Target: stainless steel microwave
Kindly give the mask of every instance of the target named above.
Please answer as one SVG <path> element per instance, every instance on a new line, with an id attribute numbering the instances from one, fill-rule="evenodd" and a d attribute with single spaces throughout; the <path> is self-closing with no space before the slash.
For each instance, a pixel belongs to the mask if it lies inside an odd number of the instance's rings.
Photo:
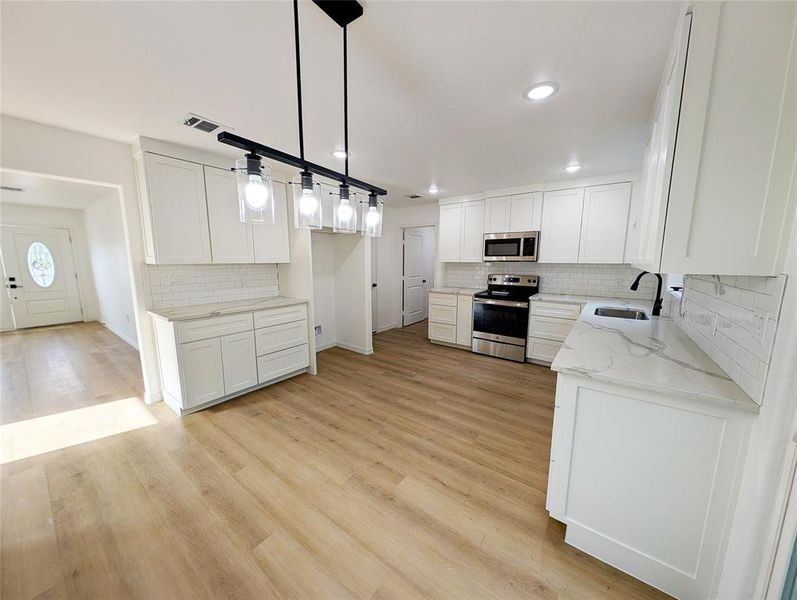
<path id="1" fill-rule="evenodd" d="M 484 262 L 497 261 L 537 261 L 538 251 L 539 231 L 529 231 L 525 232 L 501 233 L 484 234 L 483 257 Z"/>

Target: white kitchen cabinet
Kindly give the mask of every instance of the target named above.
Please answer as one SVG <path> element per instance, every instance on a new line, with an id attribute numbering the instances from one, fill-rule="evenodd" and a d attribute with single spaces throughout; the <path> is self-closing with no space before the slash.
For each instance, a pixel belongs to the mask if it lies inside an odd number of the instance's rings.
<path id="1" fill-rule="evenodd" d="M 212 263 L 254 263 L 253 225 L 240 222 L 240 216 L 236 174 L 230 171 L 204 165 L 204 174 L 210 232 Z"/>
<path id="2" fill-rule="evenodd" d="M 533 193 L 511 195 L 510 203 L 509 226 L 508 232 L 522 232 L 539 230 L 541 226 L 542 204 L 542 196 L 540 192 L 531 192 Z"/>
<path id="3" fill-rule="evenodd" d="M 191 408 L 217 399 L 225 395 L 220 338 L 211 338 L 182 344 L 179 347 L 179 359 L 184 389 L 183 401 L 186 408 Z"/>
<path id="4" fill-rule="evenodd" d="M 462 230 L 462 203 L 441 205 L 439 209 L 439 256 L 441 262 L 456 262 L 460 260 L 461 252 Z"/>
<path id="5" fill-rule="evenodd" d="M 253 330 L 220 337 L 224 381 L 224 391 L 227 395 L 252 387 L 258 383 L 258 377 L 256 361 L 255 340 Z"/>
<path id="6" fill-rule="evenodd" d="M 533 298 L 530 302 L 528 334 L 526 356 L 529 361 L 540 364 L 550 365 L 575 324 L 581 312 L 583 305 L 579 303 L 535 300 Z"/>
<path id="7" fill-rule="evenodd" d="M 275 202 L 275 224 L 252 224 L 254 263 L 290 263 L 288 220 L 287 187 L 285 183 L 273 181 L 273 190 Z"/>
<path id="8" fill-rule="evenodd" d="M 543 199 L 542 218 L 540 241 L 539 262 L 558 263 L 578 263 L 584 193 L 584 188 L 569 189 L 545 192 Z"/>
<path id="9" fill-rule="evenodd" d="M 511 196 L 502 196 L 498 197 L 488 198 L 485 200 L 484 221 L 484 233 L 504 233 L 509 231 Z"/>
<path id="10" fill-rule="evenodd" d="M 630 182 L 624 183 L 586 187 L 584 194 L 583 211 L 582 215 L 578 263 L 620 263 L 624 261 L 627 226 L 632 186 Z"/>
<path id="11" fill-rule="evenodd" d="M 439 211 L 439 254 L 441 262 L 481 262 L 483 253 L 484 215 L 485 204 L 483 200 L 478 200 L 459 203 L 441 204 Z"/>
<path id="12" fill-rule="evenodd" d="M 307 310 L 304 304 L 291 305 L 176 322 L 151 312 L 155 328 L 163 398 L 167 405 L 181 415 L 227 400 L 285 377 L 303 372 L 309 365 Z"/>
<path id="13" fill-rule="evenodd" d="M 456 344 L 463 346 L 471 346 L 472 342 L 473 306 L 473 297 L 469 295 L 457 295 L 457 313 Z"/>
<path id="14" fill-rule="evenodd" d="M 147 248 L 147 261 L 160 264 L 191 264 L 211 262 L 210 237 L 203 168 L 200 164 L 146 152 L 136 161 L 142 197 L 142 217 Z"/>
<path id="15" fill-rule="evenodd" d="M 542 200 L 540 191 L 531 193 L 519 194 L 487 198 L 485 202 L 484 233 L 498 233 L 531 231 L 540 229 L 542 209 Z"/>
<path id="16" fill-rule="evenodd" d="M 633 264 L 648 271 L 740 275 L 773 275 L 779 273 L 784 255 L 780 246 L 787 226 L 797 138 L 794 134 L 797 123 L 797 72 L 791 47 L 797 5 L 793 3 L 769 3 L 706 2 L 694 4 L 678 32 L 657 101 L 643 175 L 645 189 Z"/>
<path id="17" fill-rule="evenodd" d="M 462 209 L 462 244 L 461 249 L 460 262 L 482 262 L 483 256 L 484 212 L 484 201 L 479 200 L 464 203 Z"/>
<path id="18" fill-rule="evenodd" d="M 715 598 L 724 542 L 728 535 L 754 414 L 716 402 L 693 400 L 560 372 L 557 384 L 546 507 L 552 517 L 566 524 L 565 542 L 678 598 Z"/>

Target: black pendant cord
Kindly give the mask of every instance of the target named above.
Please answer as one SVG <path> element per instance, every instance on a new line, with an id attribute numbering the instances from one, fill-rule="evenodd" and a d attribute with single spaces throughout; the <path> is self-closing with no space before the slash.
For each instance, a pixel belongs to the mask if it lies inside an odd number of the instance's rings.
<path id="1" fill-rule="evenodd" d="M 348 72 L 347 67 L 347 26 L 343 26 L 343 77 L 344 99 L 344 140 L 345 162 L 345 174 L 348 178 L 349 172 L 349 149 L 348 126 L 348 93 L 347 76 Z"/>
<path id="2" fill-rule="evenodd" d="M 299 22 L 298 15 L 298 0 L 293 0 L 295 44 L 296 75 L 297 83 L 298 128 L 299 134 L 299 143 L 300 157 L 303 161 L 305 159 L 303 133 L 303 118 L 302 95 L 301 65 L 300 52 Z"/>

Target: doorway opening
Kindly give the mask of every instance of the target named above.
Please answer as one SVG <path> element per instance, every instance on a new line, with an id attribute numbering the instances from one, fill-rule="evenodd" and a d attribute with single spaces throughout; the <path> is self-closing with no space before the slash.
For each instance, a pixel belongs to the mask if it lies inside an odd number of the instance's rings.
<path id="1" fill-rule="evenodd" d="M 435 226 L 420 226 L 402 228 L 401 309 L 401 323 L 403 327 L 428 319 L 428 291 L 434 287 L 435 265 L 435 246 L 436 230 Z"/>

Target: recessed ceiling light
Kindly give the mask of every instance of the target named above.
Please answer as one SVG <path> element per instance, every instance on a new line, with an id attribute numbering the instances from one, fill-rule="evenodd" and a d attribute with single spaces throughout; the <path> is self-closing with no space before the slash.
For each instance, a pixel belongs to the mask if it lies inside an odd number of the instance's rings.
<path id="1" fill-rule="evenodd" d="M 524 97 L 528 100 L 536 101 L 547 98 L 555 93 L 558 89 L 558 85 L 554 82 L 542 82 L 532 86 L 524 92 Z"/>
<path id="2" fill-rule="evenodd" d="M 431 185 L 428 189 L 428 193 L 432 194 L 436 194 L 439 192 L 439 188 L 435 185 Z"/>
<path id="3" fill-rule="evenodd" d="M 581 165 L 577 163 L 571 163 L 564 168 L 565 171 L 569 173 L 574 173 L 580 170 L 581 169 Z"/>
<path id="4" fill-rule="evenodd" d="M 345 150 L 338 149 L 331 153 L 334 157 L 342 160 L 346 158 L 347 154 Z"/>

